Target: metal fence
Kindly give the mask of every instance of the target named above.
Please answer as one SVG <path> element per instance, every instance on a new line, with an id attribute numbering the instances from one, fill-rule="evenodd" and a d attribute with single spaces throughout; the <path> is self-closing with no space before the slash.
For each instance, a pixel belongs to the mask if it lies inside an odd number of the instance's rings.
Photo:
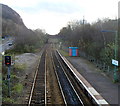
<path id="1" fill-rule="evenodd" d="M 85 53 L 79 50 L 79 56 L 80 56 L 90 61 L 91 62 L 105 74 L 108 76 L 112 79 L 114 79 L 114 66 L 107 65 L 106 63 L 94 58 L 93 56 L 88 55 Z M 117 69 L 117 75 L 119 83 L 120 81 L 120 73 Z"/>

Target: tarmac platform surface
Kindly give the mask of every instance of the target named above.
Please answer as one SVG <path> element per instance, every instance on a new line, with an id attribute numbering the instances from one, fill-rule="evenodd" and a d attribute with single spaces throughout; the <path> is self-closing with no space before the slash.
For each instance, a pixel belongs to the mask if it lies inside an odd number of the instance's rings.
<path id="1" fill-rule="evenodd" d="M 94 87 L 92 88 L 95 88 L 98 93 L 111 105 L 116 105 L 118 106 L 119 103 L 119 106 L 120 106 L 120 97 L 119 99 L 120 95 L 119 97 L 120 93 L 119 89 L 120 87 L 120 83 L 112 83 L 114 82 L 99 69 L 92 63 L 85 59 L 81 57 L 66 57 L 69 61 L 85 79 Z"/>

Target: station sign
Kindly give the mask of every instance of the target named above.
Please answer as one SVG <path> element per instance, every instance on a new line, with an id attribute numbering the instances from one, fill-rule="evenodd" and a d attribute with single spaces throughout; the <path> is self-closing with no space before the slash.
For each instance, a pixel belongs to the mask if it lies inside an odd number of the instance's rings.
<path id="1" fill-rule="evenodd" d="M 116 66 L 118 66 L 118 61 L 113 59 L 112 60 L 112 64 Z"/>

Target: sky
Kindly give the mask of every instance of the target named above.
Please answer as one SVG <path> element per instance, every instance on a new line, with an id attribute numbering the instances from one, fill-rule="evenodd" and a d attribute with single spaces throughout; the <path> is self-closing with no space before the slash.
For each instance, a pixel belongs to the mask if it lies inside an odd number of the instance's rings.
<path id="1" fill-rule="evenodd" d="M 26 26 L 31 29 L 36 29 L 38 28 L 43 29 L 47 32 L 46 33 L 53 35 L 59 33 L 60 29 L 63 27 L 67 26 L 68 22 L 76 20 L 82 20 L 83 18 L 84 17 L 86 21 L 91 23 L 97 21 L 98 17 L 100 19 L 107 18 L 114 19 L 118 17 L 118 4 L 119 0 L 0 0 L 0 3 L 6 4 L 7 5 L 16 11 L 21 17 Z"/>

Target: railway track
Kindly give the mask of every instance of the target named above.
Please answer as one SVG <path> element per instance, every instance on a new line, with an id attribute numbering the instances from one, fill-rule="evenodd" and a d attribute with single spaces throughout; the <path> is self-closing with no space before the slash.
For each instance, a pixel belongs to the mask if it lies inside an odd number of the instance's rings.
<path id="1" fill-rule="evenodd" d="M 65 72 L 65 68 L 63 67 L 61 62 L 60 59 L 56 53 L 57 52 L 53 52 L 53 56 L 54 64 L 57 76 L 58 76 L 59 84 L 61 88 L 62 91 L 60 92 L 62 92 L 65 103 L 65 104 L 70 105 L 75 105 L 84 106 L 84 105 L 80 97 L 77 93 L 73 85 L 68 77 Z"/>
<path id="2" fill-rule="evenodd" d="M 59 90 L 59 86 L 55 75 L 53 67 L 50 65 L 52 64 L 51 60 L 51 56 L 49 54 L 50 50 L 49 52 L 49 47 L 47 47 L 47 48 L 42 54 L 39 65 L 35 74 L 33 82 L 31 89 L 29 98 L 28 102 L 28 106 L 35 105 L 39 105 L 54 104 L 64 104 L 63 99 L 61 95 L 61 91 Z"/>
<path id="3" fill-rule="evenodd" d="M 46 56 L 46 81 L 47 79 L 46 83 L 47 81 L 46 86 L 46 92 L 47 90 L 46 95 L 46 103 L 49 104 L 65 104 L 63 98 L 63 96 L 62 96 L 60 88 L 58 82 L 56 74 L 54 69 L 52 55 L 51 57 L 52 51 L 51 47 L 49 47 L 48 49 L 47 47 Z"/>
<path id="4" fill-rule="evenodd" d="M 41 57 L 40 63 L 37 71 L 36 71 L 33 83 L 30 95 L 28 105 L 29 106 L 33 104 L 44 105 L 46 104 L 46 96 L 45 98 L 46 94 L 45 92 L 46 86 L 45 82 L 46 84 L 45 79 L 45 51 L 44 51 Z"/>

